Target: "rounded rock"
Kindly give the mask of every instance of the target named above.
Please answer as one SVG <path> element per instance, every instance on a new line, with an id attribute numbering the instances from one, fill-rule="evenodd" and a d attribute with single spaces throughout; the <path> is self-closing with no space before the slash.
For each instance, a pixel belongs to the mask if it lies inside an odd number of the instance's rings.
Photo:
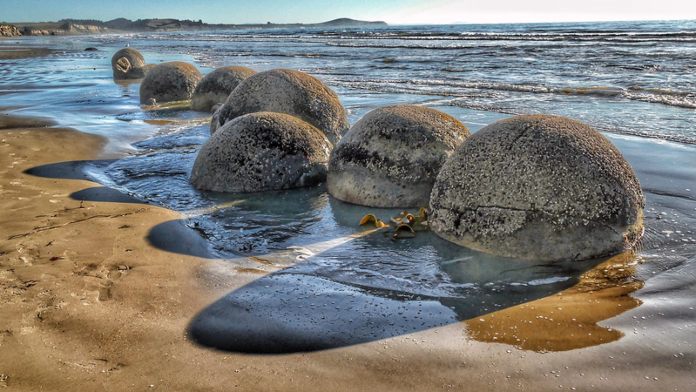
<path id="1" fill-rule="evenodd" d="M 249 68 L 240 66 L 220 67 L 209 73 L 199 82 L 194 91 L 192 99 L 192 109 L 200 111 L 210 111 L 213 106 L 220 103 L 224 103 L 229 95 L 237 86 L 239 83 L 257 72 Z"/>
<path id="2" fill-rule="evenodd" d="M 331 144 L 320 130 L 308 123 L 287 114 L 268 112 L 259 112 L 241 116 L 227 123 L 215 132 L 200 150 L 193 167 L 191 181 L 196 188 L 211 191 L 237 193 L 268 191 L 295 188 L 315 185 L 325 180 Z"/>
<path id="3" fill-rule="evenodd" d="M 118 80 L 131 79 L 139 79 L 145 77 L 145 63 L 144 58 L 140 52 L 135 49 L 129 48 L 124 48 L 117 51 L 113 56 L 111 61 L 114 79 Z"/>
<path id="4" fill-rule="evenodd" d="M 210 110 L 213 110 L 213 113 L 210 124 L 210 133 L 212 134 L 216 132 L 221 126 L 220 121 L 220 115 L 222 107 L 221 105 L 216 105 Z"/>
<path id="5" fill-rule="evenodd" d="M 193 65 L 183 62 L 175 61 L 156 65 L 148 71 L 140 86 L 140 103 L 145 104 L 169 102 L 187 100 L 191 99 L 193 92 L 201 78 L 200 72 Z"/>
<path id="6" fill-rule="evenodd" d="M 379 108 L 368 113 L 347 132 L 336 146 L 331 155 L 327 182 L 328 192 L 337 199 L 359 205 L 388 208 L 426 207 L 436 177 L 441 167 L 449 156 L 470 134 L 467 128 L 456 119 L 435 109 L 413 105 L 397 105 Z"/>
<path id="7" fill-rule="evenodd" d="M 502 256 L 541 261 L 583 260 L 613 255 L 632 248 L 642 235 L 644 199 L 640 185 L 632 169 L 617 149 L 601 134 L 586 124 L 563 117 L 543 115 L 527 115 L 501 120 L 482 129 L 461 145 L 444 165 L 437 178 L 430 200 L 430 226 L 437 235 L 454 243 L 481 251 Z"/>
<path id="8" fill-rule="evenodd" d="M 289 114 L 299 118 L 311 124 L 322 131 L 332 143 L 336 143 L 348 128 L 348 121 L 346 112 L 336 94 L 319 80 L 303 72 L 285 69 L 275 69 L 253 75 L 242 82 L 229 96 L 221 111 L 220 124 L 224 124 L 232 119 L 245 114 L 262 111 L 276 112 Z"/>

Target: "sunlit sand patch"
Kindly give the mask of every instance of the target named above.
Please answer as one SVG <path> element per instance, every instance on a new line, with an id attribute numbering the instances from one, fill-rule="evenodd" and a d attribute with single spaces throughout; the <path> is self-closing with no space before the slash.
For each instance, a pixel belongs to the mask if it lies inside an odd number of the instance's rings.
<path id="1" fill-rule="evenodd" d="M 608 259 L 582 275 L 575 286 L 548 297 L 495 312 L 466 322 L 470 337 L 479 341 L 509 344 L 521 349 L 541 352 L 564 351 L 593 346 L 618 340 L 623 336 L 622 332 L 597 325 L 601 321 L 611 318 L 638 306 L 643 302 L 628 295 L 643 287 L 643 282 L 636 279 L 634 275 L 638 258 L 634 252 L 627 252 Z"/>
<path id="2" fill-rule="evenodd" d="M 146 124 L 158 126 L 175 125 L 188 126 L 192 126 L 206 124 L 210 123 L 210 119 L 206 117 L 201 119 L 175 119 L 169 118 L 149 119 L 141 120 Z"/>
<path id="3" fill-rule="evenodd" d="M 158 104 L 150 105 L 143 105 L 141 106 L 144 111 L 155 111 L 178 110 L 186 110 L 190 109 L 191 101 L 189 100 L 183 100 L 181 101 L 175 101 Z"/>
<path id="4" fill-rule="evenodd" d="M 213 206 L 195 209 L 180 212 L 186 217 L 191 218 L 203 215 L 209 214 L 228 208 L 236 206 L 242 204 L 247 201 L 244 198 L 239 200 L 234 200 L 226 202 L 213 205 Z"/>
<path id="5" fill-rule="evenodd" d="M 346 236 L 318 242 L 301 246 L 290 246 L 285 250 L 276 251 L 260 256 L 250 256 L 249 259 L 253 261 L 264 265 L 273 266 L 278 269 L 290 267 L 298 262 L 302 262 L 316 255 L 331 249 L 345 244 L 351 241 L 370 234 L 380 231 L 380 227 L 366 230 Z"/>
<path id="6" fill-rule="evenodd" d="M 208 281 L 214 281 L 225 276 L 230 276 L 230 272 L 263 276 L 290 267 L 311 257 L 335 247 L 340 246 L 355 239 L 380 231 L 379 227 L 366 230 L 346 236 L 333 239 L 300 246 L 291 246 L 284 250 L 275 251 L 262 255 L 255 255 L 242 257 L 238 259 L 228 259 L 221 263 L 209 263 L 206 267 L 206 275 Z M 230 262 L 234 267 L 230 268 Z"/>
<path id="7" fill-rule="evenodd" d="M 178 121 L 171 119 L 148 119 L 142 121 L 147 124 L 152 125 L 158 126 L 175 124 Z"/>

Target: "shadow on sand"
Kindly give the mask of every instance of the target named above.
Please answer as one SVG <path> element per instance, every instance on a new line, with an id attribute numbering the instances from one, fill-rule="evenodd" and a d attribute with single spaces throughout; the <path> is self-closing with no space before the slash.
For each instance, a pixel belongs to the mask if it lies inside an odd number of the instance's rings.
<path id="1" fill-rule="evenodd" d="M 402 242 L 402 253 L 419 252 L 426 247 L 439 255 L 436 274 L 448 276 L 456 290 L 443 287 L 408 287 L 396 281 L 389 287 L 370 284 L 370 272 L 365 272 L 366 277 L 354 278 L 362 263 L 382 262 L 398 268 L 400 260 L 357 260 L 351 265 L 356 240 L 363 249 L 374 250 L 374 255 L 384 255 L 392 245 L 379 230 L 330 241 L 318 246 L 306 245 L 314 252 L 288 267 L 264 276 L 226 295 L 197 314 L 188 325 L 188 334 L 197 344 L 221 350 L 253 354 L 284 354 L 337 348 L 389 338 L 472 319 L 494 312 L 503 312 L 520 304 L 540 299 L 566 290 L 576 285 L 587 272 L 606 260 L 547 265 L 493 257 L 457 247 L 426 232 L 412 240 Z M 184 219 L 161 223 L 150 229 L 147 239 L 151 245 L 164 251 L 206 258 L 219 258 L 211 253 L 208 241 L 192 234 Z M 45 165 L 27 170 L 27 174 L 52 178 L 87 179 L 84 168 L 92 166 L 108 165 L 110 161 L 78 161 Z M 141 203 L 137 199 L 107 187 L 92 187 L 71 194 L 72 199 L 98 202 Z M 352 206 L 332 201 L 331 210 L 337 223 L 348 222 L 355 226 L 361 211 Z M 569 349 L 604 343 L 621 338 L 619 334 L 606 334 L 605 341 L 575 344 Z M 486 330 L 473 337 L 484 341 L 491 341 L 494 331 Z M 605 318 L 618 314 L 632 307 L 619 305 L 616 309 L 601 316 Z M 271 253 L 265 258 L 271 261 L 275 255 Z M 510 328 L 507 323 L 499 328 Z M 536 333 L 532 328 L 527 333 Z"/>

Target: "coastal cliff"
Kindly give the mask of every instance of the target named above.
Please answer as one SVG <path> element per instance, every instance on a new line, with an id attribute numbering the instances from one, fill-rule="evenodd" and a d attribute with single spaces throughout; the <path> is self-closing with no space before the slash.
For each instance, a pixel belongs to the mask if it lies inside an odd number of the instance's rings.
<path id="1" fill-rule="evenodd" d="M 22 35 L 18 28 L 16 26 L 12 25 L 0 24 L 0 37 L 14 37 Z"/>
<path id="2" fill-rule="evenodd" d="M 84 23 L 74 23 L 63 21 L 58 22 L 34 23 L 21 24 L 19 28 L 21 35 L 29 35 L 33 36 L 42 35 L 66 35 L 89 34 L 95 34 L 111 32 L 112 30 L 105 26 L 101 26 L 96 24 Z"/>
<path id="3" fill-rule="evenodd" d="M 141 19 L 133 21 L 125 18 L 119 18 L 108 21 L 72 19 L 64 19 L 57 22 L 23 23 L 16 26 L 10 25 L 1 25 L 8 28 L 8 34 L 14 31 L 14 35 L 5 35 L 5 30 L 2 30 L 2 36 L 34 35 L 62 35 L 95 34 L 118 32 L 182 31 L 201 30 L 224 30 L 258 28 L 296 28 L 300 27 L 315 28 L 354 28 L 364 26 L 388 26 L 384 21 L 363 21 L 346 18 L 341 18 L 321 23 L 303 24 L 304 23 L 278 24 L 269 22 L 256 24 L 209 24 L 202 21 L 182 20 L 169 18 L 159 19 Z M 10 28 L 15 29 L 10 32 Z"/>

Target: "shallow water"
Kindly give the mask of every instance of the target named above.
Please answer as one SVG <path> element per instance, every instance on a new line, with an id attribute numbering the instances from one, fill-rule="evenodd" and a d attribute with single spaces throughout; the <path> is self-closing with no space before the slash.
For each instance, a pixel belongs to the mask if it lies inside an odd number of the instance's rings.
<path id="1" fill-rule="evenodd" d="M 34 38 L 2 41 L 2 45 L 27 44 L 60 48 L 48 58 L 0 61 L 0 99 L 14 113 L 50 117 L 62 125 L 105 136 L 109 141 L 105 156 L 118 159 L 89 164 L 88 173 L 97 181 L 144 201 L 184 213 L 183 223 L 200 233 L 210 244 L 210 256 L 238 261 L 240 256 L 254 256 L 257 263 L 283 269 L 231 294 L 211 307 L 212 319 L 204 312 L 192 325 L 213 330 L 227 319 L 214 318 L 243 303 L 255 303 L 259 309 L 248 322 L 252 324 L 270 316 L 311 332 L 307 325 L 322 326 L 322 317 L 342 314 L 345 319 L 365 321 L 365 327 L 349 337 L 322 336 L 313 342 L 297 335 L 294 350 L 325 348 L 399 334 L 461 320 L 554 293 L 574 285 L 579 275 L 597 262 L 549 265 L 490 256 L 454 246 L 426 232 L 411 240 L 392 240 L 380 232 L 368 232 L 357 224 L 363 213 L 376 211 L 383 220 L 398 214 L 399 210 L 377 210 L 348 205 L 329 198 L 323 187 L 252 195 L 221 195 L 194 190 L 187 180 L 197 149 L 208 139 L 208 114 L 181 110 L 145 111 L 138 106 L 138 83 L 115 84 L 110 75 L 110 55 L 125 43 L 143 50 L 148 62 L 175 60 L 195 61 L 204 71 L 219 65 L 244 65 L 259 70 L 281 67 L 301 69 L 316 74 L 339 93 L 353 123 L 373 107 L 396 103 L 426 104 L 458 117 L 474 131 L 498 119 L 517 113 L 555 113 L 583 119 L 601 130 L 619 147 L 636 171 L 647 196 L 646 233 L 640 249 L 637 275 L 651 291 L 651 282 L 659 282 L 666 299 L 673 288 L 659 279 L 675 271 L 692 278 L 696 272 L 696 108 L 696 22 L 607 24 L 390 27 L 368 31 L 291 30 L 137 34 L 110 36 Z M 369 325 L 388 325 L 389 315 L 403 313 L 403 321 L 378 332 Z M 316 298 L 316 307 L 300 310 L 308 297 Z M 245 351 L 265 351 L 258 347 L 225 347 Z M 271 309 L 281 309 L 290 313 L 269 315 Z M 83 52 L 88 45 L 100 48 L 98 52 Z M 202 342 L 225 349 L 219 341 Z M 418 308 L 428 306 L 427 318 Z M 303 325 L 292 319 L 304 315 Z M 693 339 L 685 342 L 693 352 Z"/>

